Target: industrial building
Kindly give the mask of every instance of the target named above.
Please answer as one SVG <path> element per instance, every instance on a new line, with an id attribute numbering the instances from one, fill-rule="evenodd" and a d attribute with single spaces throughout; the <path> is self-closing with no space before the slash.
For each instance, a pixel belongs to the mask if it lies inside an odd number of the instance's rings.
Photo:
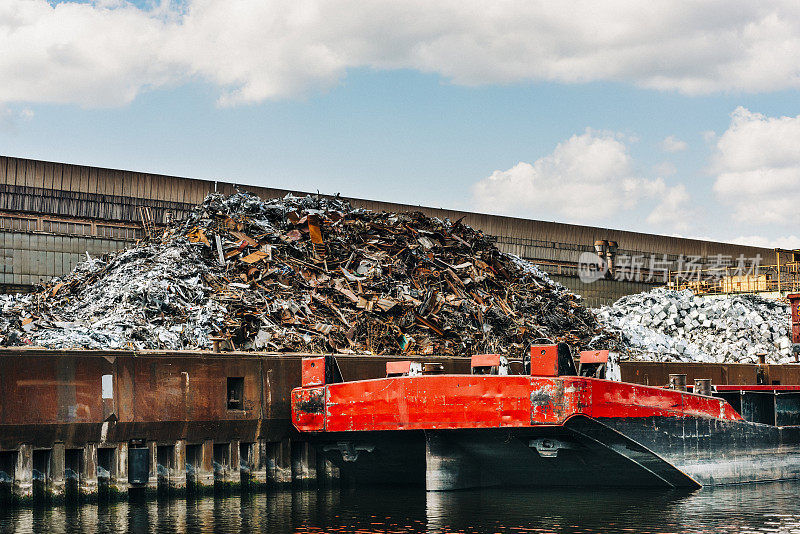
<path id="1" fill-rule="evenodd" d="M 0 156 L 0 253 L 4 262 L 0 276 L 0 291 L 26 291 L 41 281 L 67 273 L 88 254 L 95 256 L 124 248 L 143 236 L 143 223 L 151 220 L 157 225 L 180 218 L 213 191 L 229 194 L 245 189 L 263 198 L 308 194 L 298 191 L 196 179 Z M 420 211 L 432 217 L 459 219 L 495 238 L 500 249 L 537 262 L 558 281 L 583 296 L 589 306 L 607 303 L 627 294 L 636 293 L 664 284 L 669 272 L 683 270 L 686 258 L 695 258 L 701 267 L 708 268 L 712 258 L 723 258 L 733 266 L 737 258 L 762 258 L 764 264 L 783 263 L 784 279 L 791 273 L 793 256 L 771 249 L 585 226 L 409 205 L 376 200 L 349 198 L 353 205 L 373 210 Z M 591 283 L 584 283 L 577 277 L 581 253 L 607 250 L 607 243 L 616 244 L 616 258 L 658 259 L 659 270 L 629 266 L 627 272 L 619 271 L 620 276 L 603 278 Z"/>

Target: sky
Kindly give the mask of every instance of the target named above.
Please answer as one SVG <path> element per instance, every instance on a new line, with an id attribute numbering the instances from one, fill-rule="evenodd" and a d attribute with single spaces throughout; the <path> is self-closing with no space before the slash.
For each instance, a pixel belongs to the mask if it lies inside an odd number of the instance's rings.
<path id="1" fill-rule="evenodd" d="M 357 197 L 772 247 L 800 248 L 800 3 L 793 1 L 539 1 L 415 0 L 286 0 L 78 1 L 0 0 L 0 154 Z"/>

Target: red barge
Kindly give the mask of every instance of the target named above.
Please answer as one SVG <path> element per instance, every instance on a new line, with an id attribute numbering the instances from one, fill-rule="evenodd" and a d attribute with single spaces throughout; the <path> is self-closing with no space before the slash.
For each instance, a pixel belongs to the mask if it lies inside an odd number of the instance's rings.
<path id="1" fill-rule="evenodd" d="M 800 478 L 800 386 L 777 385 L 719 386 L 696 392 L 640 385 L 599 378 L 609 372 L 608 351 L 582 353 L 578 370 L 565 344 L 532 346 L 519 374 L 509 374 L 506 359 L 500 355 L 474 355 L 471 375 L 427 374 L 419 362 L 388 362 L 386 378 L 343 382 L 333 357 L 308 358 L 303 360 L 302 386 L 292 391 L 292 420 L 296 429 L 308 437 L 321 453 L 341 468 L 342 476 L 360 484 L 416 484 L 434 491 L 490 486 L 540 486 L 589 485 L 694 487 Z"/>

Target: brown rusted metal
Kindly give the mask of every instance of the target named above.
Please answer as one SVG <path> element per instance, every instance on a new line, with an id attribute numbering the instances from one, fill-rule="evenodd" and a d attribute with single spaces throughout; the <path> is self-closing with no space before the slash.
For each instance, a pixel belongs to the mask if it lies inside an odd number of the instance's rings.
<path id="1" fill-rule="evenodd" d="M 687 387 L 686 374 L 675 373 L 677 374 L 669 374 L 669 385 L 670 389 L 681 391 L 687 391 Z"/>
<path id="2" fill-rule="evenodd" d="M 673 362 L 658 362 L 624 361 L 620 363 L 622 380 L 626 382 L 660 386 L 669 383 L 669 374 L 678 373 L 686 373 L 688 381 L 692 381 L 696 378 L 710 378 L 714 384 L 757 384 L 756 379 L 758 366 L 750 364 L 683 363 Z M 769 366 L 770 372 L 776 376 L 785 377 L 781 382 L 787 384 L 800 384 L 800 366 L 782 365 Z"/>
<path id="3" fill-rule="evenodd" d="M 124 442 L 130 439 L 146 439 L 163 443 L 181 439 L 196 443 L 209 439 L 253 441 L 257 438 L 276 441 L 288 437 L 290 430 L 290 395 L 292 387 L 301 383 L 301 354 L 182 352 L 153 352 L 23 349 L 0 349 L 0 450 L 14 450 L 23 442 L 37 447 L 51 447 L 56 442 L 63 442 L 67 448 L 101 440 Z M 716 384 L 755 384 L 758 366 L 742 364 L 689 364 L 654 362 L 621 362 L 623 380 L 639 384 L 660 385 L 667 383 L 669 374 L 685 373 L 688 379 L 709 378 Z M 426 356 L 385 357 L 345 355 L 336 357 L 343 377 L 346 381 L 386 377 L 386 362 L 402 360 L 420 362 L 427 371 L 435 367 L 448 374 L 470 374 L 470 359 Z M 800 384 L 800 365 L 767 365 L 769 383 Z M 228 410 L 228 377 L 243 377 L 242 410 Z M 102 399 L 102 375 L 113 376 L 113 399 Z"/>
<path id="4" fill-rule="evenodd" d="M 800 293 L 788 294 L 787 297 L 791 305 L 790 328 L 790 333 L 792 344 L 800 344 Z"/>
<path id="5" fill-rule="evenodd" d="M 142 438 L 163 443 L 184 439 L 201 442 L 206 439 L 252 441 L 258 438 L 276 441 L 289 435 L 290 401 L 291 387 L 301 381 L 301 354 L 275 354 L 190 352 L 54 351 L 34 349 L 0 349 L 0 394 L 4 400 L 0 405 L 0 450 L 14 450 L 22 442 L 44 447 L 63 441 L 68 447 L 104 440 L 119 442 Z M 337 359 L 347 379 L 385 377 L 386 362 L 393 358 L 367 356 L 342 356 Z M 469 373 L 469 360 L 426 356 L 424 361 L 442 366 L 447 373 Z M 228 378 L 243 378 L 242 409 L 228 410 Z M 102 399 L 102 375 L 113 375 L 113 399 Z M 108 422 L 111 406 L 114 417 Z"/>
<path id="6" fill-rule="evenodd" d="M 693 393 L 706 396 L 711 396 L 712 394 L 711 379 L 694 379 L 694 384 Z"/>

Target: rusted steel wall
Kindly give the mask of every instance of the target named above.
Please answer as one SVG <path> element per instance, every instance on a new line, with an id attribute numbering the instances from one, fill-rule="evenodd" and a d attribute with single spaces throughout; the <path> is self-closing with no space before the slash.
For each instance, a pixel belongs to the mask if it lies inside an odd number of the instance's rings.
<path id="1" fill-rule="evenodd" d="M 669 383 L 669 374 L 678 373 L 687 374 L 687 384 L 691 385 L 695 379 L 711 379 L 713 385 L 764 384 L 796 385 L 800 383 L 800 364 L 774 365 L 730 364 L 700 363 L 635 362 L 622 362 L 622 379 L 626 381 L 648 385 L 660 386 Z"/>
<path id="2" fill-rule="evenodd" d="M 621 363 L 622 381 L 654 386 L 662 386 L 669 383 L 669 375 L 678 373 L 687 375 L 687 384 L 691 385 L 695 379 L 711 379 L 713 384 L 721 385 L 738 384 L 756 384 L 759 369 L 757 365 L 745 364 L 682 363 L 662 362 L 638 362 L 630 361 Z M 782 373 L 784 368 L 791 368 L 784 372 L 789 373 L 795 366 L 764 366 L 772 368 L 772 373 Z"/>
<path id="3" fill-rule="evenodd" d="M 198 443 L 208 439 L 253 441 L 259 439 L 278 442 L 290 433 L 290 391 L 301 382 L 301 354 L 200 353 L 190 352 L 51 351 L 32 349 L 1 349 L 0 358 L 0 449 L 13 449 L 24 443 L 45 447 L 61 441 L 68 446 L 107 440 L 117 442 L 143 438 L 168 443 L 180 439 Z M 768 383 L 800 384 L 800 365 L 759 366 L 740 364 L 690 364 L 647 362 L 624 362 L 622 368 L 624 381 L 653 385 L 667 384 L 669 373 L 686 373 L 690 385 L 694 378 L 710 378 L 714 384 L 755 384 L 760 377 Z M 346 355 L 337 357 L 345 381 L 384 377 L 387 357 Z M 227 409 L 227 377 L 244 378 L 243 409 Z M 469 373 L 469 360 L 461 358 L 415 357 L 418 361 L 440 362 L 449 373 Z M 113 375 L 113 399 L 103 399 L 101 385 L 103 375 Z"/>
<path id="4" fill-rule="evenodd" d="M 300 384 L 301 354 L 268 355 L 239 353 L 152 352 L 146 353 L 87 351 L 52 351 L 29 349 L 1 349 L 0 355 L 0 449 L 16 449 L 21 442 L 44 447 L 63 441 L 67 447 L 102 441 L 117 442 L 138 438 L 167 443 L 182 439 L 197 443 L 209 439 L 254 441 L 258 439 L 278 442 L 289 434 L 291 389 Z M 387 358 L 372 356 L 340 356 L 338 360 L 345 380 L 384 377 Z M 243 409 L 228 409 L 227 382 L 229 378 L 244 378 Z M 427 357 L 419 360 L 441 362 L 449 372 L 467 372 L 470 364 L 466 359 Z M 113 376 L 113 398 L 103 400 L 101 386 L 103 374 Z"/>

